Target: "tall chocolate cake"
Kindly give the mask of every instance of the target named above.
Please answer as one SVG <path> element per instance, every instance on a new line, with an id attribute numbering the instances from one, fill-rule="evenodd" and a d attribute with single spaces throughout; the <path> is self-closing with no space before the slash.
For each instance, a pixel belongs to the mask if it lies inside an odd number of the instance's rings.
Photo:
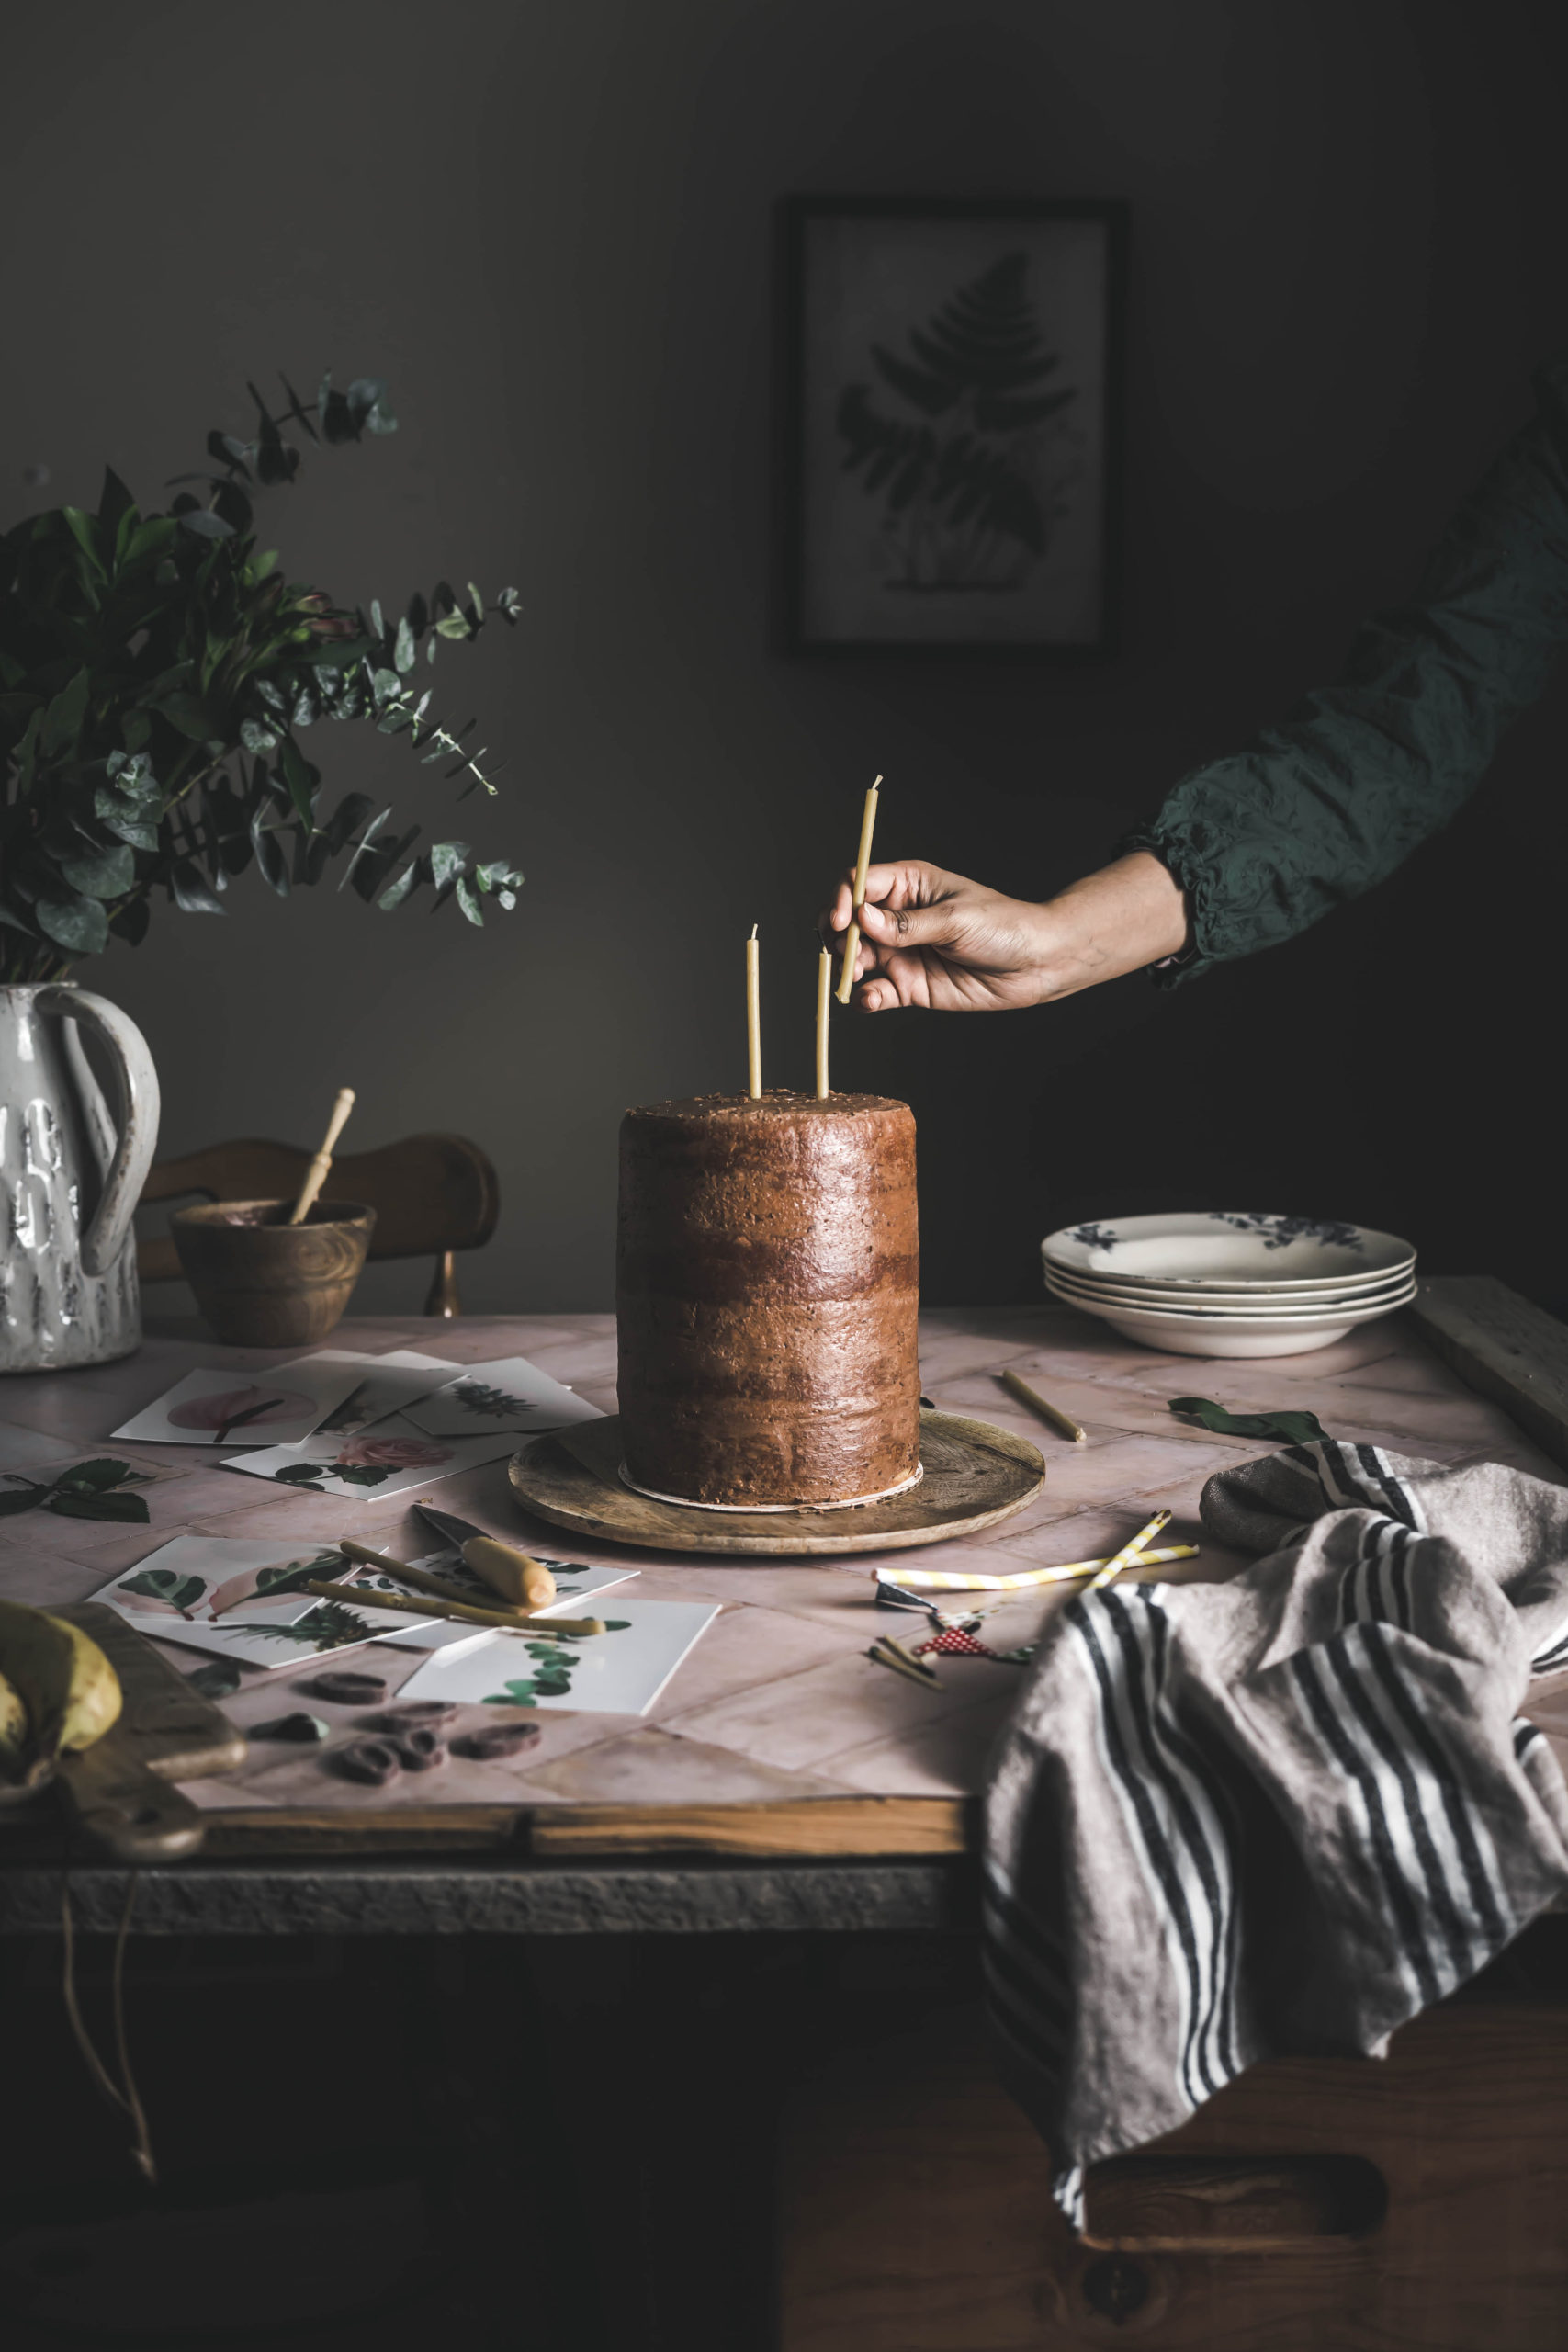
<path id="1" fill-rule="evenodd" d="M 761 1097 L 713 1095 L 632 1109 L 622 1122 L 617 1278 L 620 1412 L 626 1474 L 636 1487 L 668 1498 L 733 1507 L 849 1504 L 909 1486 L 919 1476 L 918 1251 L 914 1119 L 907 1104 L 875 1096 L 835 1094 L 825 1100 L 773 1091 Z"/>

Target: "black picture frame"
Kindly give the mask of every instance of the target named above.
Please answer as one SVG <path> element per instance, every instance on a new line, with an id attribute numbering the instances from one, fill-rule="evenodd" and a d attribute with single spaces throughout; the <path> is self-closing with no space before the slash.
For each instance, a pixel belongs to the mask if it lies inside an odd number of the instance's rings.
<path id="1" fill-rule="evenodd" d="M 783 260 L 782 456 L 783 638 L 796 654 L 998 657 L 1080 662 L 1114 651 L 1120 593 L 1128 206 L 1118 200 L 791 197 L 778 208 Z"/>

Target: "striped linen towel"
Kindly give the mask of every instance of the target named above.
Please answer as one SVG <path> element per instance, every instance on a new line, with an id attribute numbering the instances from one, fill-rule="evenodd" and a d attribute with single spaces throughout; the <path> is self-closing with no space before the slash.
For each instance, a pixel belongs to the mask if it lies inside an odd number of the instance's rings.
<path id="1" fill-rule="evenodd" d="M 1480 1970 L 1568 1884 L 1568 1790 L 1546 1738 L 1518 1716 L 1530 1677 L 1568 1668 L 1568 1491 L 1496 1464 L 1451 1468 L 1327 1440 L 1222 1471 L 1203 1489 L 1202 1524 L 1218 1544 L 1262 1555 L 1227 1584 L 1122 1586 L 1082 1594 L 1052 1620 L 994 1760 L 987 1804 L 984 1923 L 987 2003 L 1003 2077 L 1052 2149 L 1058 2201 L 1080 2222 L 1083 2166 L 1167 2134 L 1250 2064 L 1281 2054 L 1383 2055 L 1392 2031 Z"/>

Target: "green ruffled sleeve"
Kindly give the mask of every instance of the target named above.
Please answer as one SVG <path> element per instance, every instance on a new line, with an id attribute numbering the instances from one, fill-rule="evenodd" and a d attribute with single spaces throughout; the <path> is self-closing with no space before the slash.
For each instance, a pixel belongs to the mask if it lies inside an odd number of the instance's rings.
<path id="1" fill-rule="evenodd" d="M 1371 622 L 1356 637 L 1343 683 L 1314 694 L 1247 751 L 1201 767 L 1176 785 L 1155 817 L 1121 844 L 1157 853 L 1187 892 L 1193 931 L 1187 953 L 1156 972 L 1164 986 L 1286 940 L 1385 877 L 1426 838 L 1449 822 L 1483 779 L 1506 726 L 1548 685 L 1568 634 L 1568 356 L 1537 375 L 1538 411 L 1456 514 L 1409 604 Z"/>

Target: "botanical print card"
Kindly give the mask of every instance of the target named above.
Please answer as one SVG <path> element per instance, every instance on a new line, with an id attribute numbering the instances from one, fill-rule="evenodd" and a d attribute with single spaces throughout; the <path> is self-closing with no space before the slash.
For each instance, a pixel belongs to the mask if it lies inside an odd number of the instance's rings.
<path id="1" fill-rule="evenodd" d="M 298 1538 L 266 1541 L 186 1536 L 172 1540 L 93 1596 L 149 1634 L 172 1634 L 172 1623 L 209 1623 L 227 1617 L 248 1622 L 259 1616 L 283 1621 L 306 1614 L 316 1603 L 302 1589 L 307 1581 L 337 1579 L 344 1568 L 342 1555 L 328 1542 L 302 1544 Z"/>
<path id="2" fill-rule="evenodd" d="M 318 1426 L 317 1434 L 353 1434 L 407 1407 L 451 1380 L 455 1367 L 449 1362 L 410 1351 L 392 1351 L 378 1357 L 340 1351 L 321 1351 L 310 1360 L 318 1363 L 357 1367 L 357 1384 Z"/>
<path id="3" fill-rule="evenodd" d="M 557 1599 L 537 1615 L 579 1613 L 581 1597 L 596 1593 L 637 1576 L 639 1570 L 544 1560 L 556 1577 Z M 486 1631 L 457 1621 L 422 1618 L 395 1637 L 398 1647 L 434 1651 L 489 1639 Z M 463 1564 L 455 1550 L 444 1548 L 409 1563 L 468 1593 L 479 1607 L 491 1606 L 498 1599 L 493 1590 Z M 344 1567 L 338 1580 L 352 1580 L 370 1590 L 399 1594 L 418 1589 L 399 1583 L 394 1566 L 382 1573 L 361 1564 Z"/>
<path id="4" fill-rule="evenodd" d="M 213 1445 L 231 1443 L 272 1446 L 297 1443 L 310 1436 L 328 1412 L 345 1398 L 363 1376 L 361 1369 L 343 1361 L 333 1363 L 304 1357 L 277 1374 L 195 1370 L 165 1395 L 112 1433 L 118 1440 Z"/>
<path id="5" fill-rule="evenodd" d="M 301 1445 L 277 1445 L 263 1452 L 231 1457 L 223 1466 L 310 1491 L 348 1499 L 379 1498 L 423 1487 L 512 1453 L 514 1442 L 510 1433 L 443 1440 L 428 1435 L 403 1416 L 392 1416 L 372 1429 L 339 1437 L 319 1433 Z"/>
<path id="6" fill-rule="evenodd" d="M 577 1604 L 586 1596 L 596 1594 L 637 1577 L 641 1570 L 614 1565 L 592 1566 L 557 1560 L 537 1552 L 530 1555 L 550 1570 L 556 1584 L 556 1600 L 536 1614 L 583 1614 Z M 494 1589 L 463 1563 L 457 1552 L 448 1546 L 414 1559 L 409 1565 L 438 1577 L 479 1607 L 505 1606 Z M 398 1584 L 397 1566 L 389 1561 L 384 1573 L 362 1565 L 342 1572 L 370 1589 L 412 1590 L 418 1588 Z"/>
<path id="7" fill-rule="evenodd" d="M 399 1697 L 634 1714 L 645 1714 L 719 1611 L 718 1604 L 626 1601 L 615 1602 L 602 1635 L 550 1639 L 502 1632 L 431 1655 L 401 1687 Z"/>
<path id="8" fill-rule="evenodd" d="M 160 1639 L 207 1651 L 238 1664 L 272 1670 L 295 1665 L 320 1655 L 367 1644 L 385 1645 L 412 1623 L 423 1623 L 381 1608 L 358 1611 L 336 1600 L 314 1600 L 303 1614 L 283 1621 L 243 1619 L 186 1623 L 175 1618 L 141 1628 Z"/>
<path id="9" fill-rule="evenodd" d="M 174 1540 L 94 1596 L 152 1637 L 194 1647 L 247 1665 L 274 1669 L 324 1652 L 387 1639 L 425 1621 L 382 1608 L 357 1611 L 303 1590 L 306 1581 L 339 1581 L 344 1563 L 334 1547 L 188 1537 Z"/>
<path id="10" fill-rule="evenodd" d="M 438 1435 L 472 1435 L 486 1430 L 535 1433 L 604 1416 L 601 1411 L 520 1356 L 464 1367 L 459 1376 L 407 1409 L 409 1418 L 428 1432 Z"/>

